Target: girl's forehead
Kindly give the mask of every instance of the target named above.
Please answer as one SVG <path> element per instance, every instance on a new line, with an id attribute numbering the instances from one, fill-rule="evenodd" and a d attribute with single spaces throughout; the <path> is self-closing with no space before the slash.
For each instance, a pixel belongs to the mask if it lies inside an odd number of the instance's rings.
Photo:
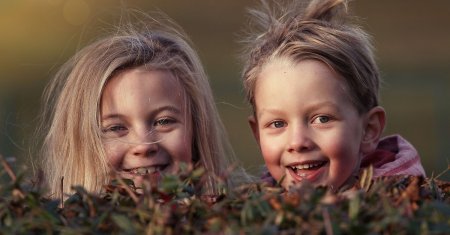
<path id="1" fill-rule="evenodd" d="M 179 79 L 170 72 L 166 70 L 151 70 L 139 67 L 122 71 L 108 80 L 104 88 L 101 97 L 103 105 L 105 99 L 114 100 L 134 99 L 145 100 L 152 100 L 165 98 L 176 98 L 182 101 L 182 103 L 186 102 L 186 92 Z"/>
<path id="2" fill-rule="evenodd" d="M 178 76 L 172 71 L 168 69 L 160 69 L 147 67 L 144 65 L 142 66 L 129 68 L 121 70 L 116 73 L 110 78 L 106 82 L 105 87 L 112 86 L 109 84 L 115 84 L 115 86 L 122 85 L 124 86 L 137 85 L 137 87 L 140 87 L 139 83 L 143 84 L 147 81 L 144 79 L 151 79 L 154 77 L 163 77 L 164 82 L 159 84 L 164 88 L 171 90 L 171 89 L 175 89 L 184 90 L 181 82 Z M 131 79 L 129 78 L 134 79 L 135 77 L 139 77 L 140 81 L 137 81 L 137 83 L 131 83 L 127 80 Z"/>

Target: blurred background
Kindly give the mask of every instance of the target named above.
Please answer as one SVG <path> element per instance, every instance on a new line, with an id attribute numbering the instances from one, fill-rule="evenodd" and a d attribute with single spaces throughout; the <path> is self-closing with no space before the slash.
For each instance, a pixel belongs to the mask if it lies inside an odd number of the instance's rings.
<path id="1" fill-rule="evenodd" d="M 94 0 L 0 0 L 0 153 L 4 156 L 14 156 L 19 159 L 18 164 L 26 164 L 35 156 L 30 147 L 36 140 L 32 138 L 39 112 L 41 95 L 46 84 L 60 66 L 79 49 L 111 29 L 119 20 L 125 8 L 139 9 L 145 12 L 159 10 L 165 12 L 182 26 L 191 38 L 210 77 L 217 104 L 238 158 L 249 171 L 256 174 L 263 162 L 247 123 L 250 110 L 244 99 L 240 78 L 241 65 L 238 59 L 241 30 L 246 24 L 246 8 L 256 5 L 258 1 L 243 0 L 227 1 L 202 0 L 190 1 L 162 0 Z M 388 118 L 386 134 L 400 133 L 410 141 L 419 151 L 428 176 L 435 175 L 447 169 L 450 161 L 450 28 L 450 1 L 442 0 L 419 1 L 383 0 L 376 1 L 360 0 L 351 2 L 350 10 L 360 18 L 362 26 L 374 37 L 377 58 L 384 82 L 381 92 L 382 104 L 386 109 Z M 449 172 L 441 179 L 450 180 Z"/>

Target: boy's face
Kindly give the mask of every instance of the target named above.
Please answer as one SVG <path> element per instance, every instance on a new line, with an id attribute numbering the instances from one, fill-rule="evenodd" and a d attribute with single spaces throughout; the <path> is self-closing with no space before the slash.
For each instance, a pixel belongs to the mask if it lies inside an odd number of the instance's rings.
<path id="1" fill-rule="evenodd" d="M 365 122 L 359 114 L 346 93 L 346 88 L 342 78 L 323 63 L 315 60 L 304 60 L 294 64 L 288 60 L 279 59 L 268 63 L 260 73 L 255 89 L 255 100 L 256 116 L 250 118 L 251 127 L 258 142 L 267 167 L 273 177 L 278 181 L 284 176 L 283 187 L 288 188 L 291 184 L 307 180 L 315 185 L 328 185 L 336 188 L 341 187 L 352 174 L 359 169 L 361 154 L 360 147 L 364 133 L 363 127 Z"/>
<path id="2" fill-rule="evenodd" d="M 192 123 L 191 116 L 186 113 L 186 103 L 183 89 L 179 82 L 171 73 L 164 71 L 149 71 L 142 68 L 136 68 L 121 72 L 108 81 L 103 92 L 101 102 L 101 121 L 104 146 L 108 161 L 115 171 L 123 177 L 133 179 L 136 186 L 140 186 L 144 178 L 151 176 L 158 178 L 160 173 L 177 173 L 180 161 L 189 164 L 192 160 Z"/>

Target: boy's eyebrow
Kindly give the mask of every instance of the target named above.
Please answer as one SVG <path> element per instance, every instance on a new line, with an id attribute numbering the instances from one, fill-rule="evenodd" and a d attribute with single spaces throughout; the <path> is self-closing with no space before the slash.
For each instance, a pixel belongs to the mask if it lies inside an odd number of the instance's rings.
<path id="1" fill-rule="evenodd" d="M 151 111 L 152 114 L 156 114 L 164 111 L 168 111 L 178 114 L 182 113 L 181 110 L 174 106 L 170 105 L 165 105 L 167 106 L 162 106 L 155 109 Z M 111 114 L 103 115 L 101 118 L 101 120 L 113 119 L 117 119 L 124 118 L 125 116 L 125 115 L 117 113 L 109 113 Z"/>
<path id="2" fill-rule="evenodd" d="M 340 112 L 339 105 L 336 104 L 336 103 L 329 101 L 325 101 L 323 102 L 318 102 L 314 104 L 310 105 L 306 108 L 306 112 L 310 112 L 321 108 L 324 107 L 330 107 L 334 109 L 335 111 Z M 257 117 L 258 119 L 261 118 L 262 114 L 267 113 L 269 113 L 277 115 L 281 114 L 283 111 L 277 108 L 264 108 L 258 112 Z"/>
<path id="3" fill-rule="evenodd" d="M 333 102 L 329 101 L 325 101 L 323 102 L 318 102 L 314 104 L 309 106 L 308 109 L 309 110 L 314 110 L 324 107 L 324 106 L 333 108 L 334 109 L 337 111 L 341 110 L 339 109 L 339 105 Z"/>
<path id="4" fill-rule="evenodd" d="M 257 117 L 259 120 L 264 113 L 269 113 L 277 115 L 282 113 L 282 111 L 276 108 L 264 108 L 257 113 Z"/>

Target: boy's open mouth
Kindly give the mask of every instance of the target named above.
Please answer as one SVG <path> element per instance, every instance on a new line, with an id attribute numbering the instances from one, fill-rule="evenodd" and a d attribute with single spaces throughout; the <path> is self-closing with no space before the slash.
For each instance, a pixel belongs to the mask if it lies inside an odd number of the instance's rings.
<path id="1" fill-rule="evenodd" d="M 313 170 L 317 169 L 321 167 L 327 163 L 327 161 L 317 161 L 315 162 L 308 163 L 304 164 L 301 164 L 289 166 L 294 172 L 298 172 L 300 170 Z"/>
<path id="2" fill-rule="evenodd" d="M 310 181 L 314 181 L 315 178 L 323 171 L 319 170 L 326 165 L 327 165 L 328 161 L 324 160 L 325 161 L 311 161 L 295 165 L 292 165 L 288 166 L 289 170 L 293 176 L 293 177 L 299 181 L 306 179 Z"/>
<path id="3" fill-rule="evenodd" d="M 164 171 L 166 167 L 167 169 L 168 164 L 164 165 L 158 165 L 143 167 L 134 168 L 130 169 L 123 169 L 123 171 L 133 175 L 143 176 L 145 175 L 149 175 L 154 173 Z"/>

